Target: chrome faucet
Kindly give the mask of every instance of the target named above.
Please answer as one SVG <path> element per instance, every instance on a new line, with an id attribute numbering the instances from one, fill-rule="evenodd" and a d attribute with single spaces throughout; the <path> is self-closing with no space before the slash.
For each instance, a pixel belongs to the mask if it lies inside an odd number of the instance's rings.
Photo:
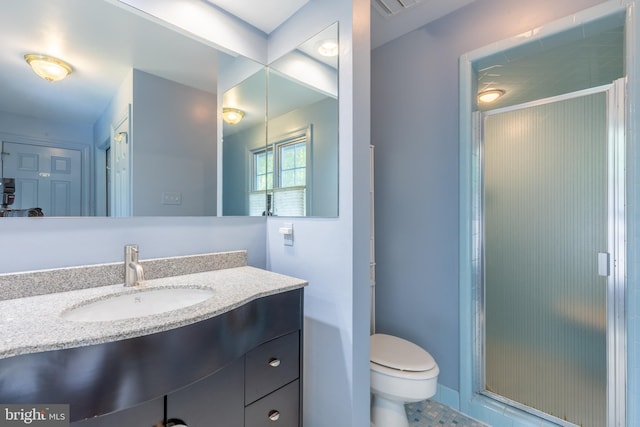
<path id="1" fill-rule="evenodd" d="M 144 272 L 142 267 L 138 260 L 139 252 L 138 245 L 131 244 L 125 246 L 125 282 L 124 286 L 136 286 L 140 284 L 144 279 Z"/>

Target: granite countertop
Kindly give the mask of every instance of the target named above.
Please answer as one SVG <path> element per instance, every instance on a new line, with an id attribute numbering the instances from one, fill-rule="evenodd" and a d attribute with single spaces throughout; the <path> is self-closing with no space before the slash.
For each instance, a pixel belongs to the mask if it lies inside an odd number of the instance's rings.
<path id="1" fill-rule="evenodd" d="M 96 287 L 0 301 L 0 359 L 18 355 L 104 343 L 151 334 L 195 323 L 224 313 L 255 299 L 303 287 L 308 283 L 303 280 L 248 266 L 239 267 L 147 280 L 140 285 L 139 289 L 186 286 L 213 289 L 213 297 L 195 305 L 156 315 L 112 321 L 81 322 L 63 319 L 59 313 L 85 302 L 124 292 L 130 292 L 136 288 L 126 288 L 121 284 Z"/>

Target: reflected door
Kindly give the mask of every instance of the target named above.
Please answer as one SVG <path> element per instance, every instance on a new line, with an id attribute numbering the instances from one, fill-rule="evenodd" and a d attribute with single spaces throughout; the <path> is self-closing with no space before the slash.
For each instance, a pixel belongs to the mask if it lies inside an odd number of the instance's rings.
<path id="1" fill-rule="evenodd" d="M 129 127 L 129 113 L 116 125 L 112 127 L 112 136 L 109 151 L 112 157 L 109 162 L 110 166 L 109 171 L 109 194 L 110 200 L 108 201 L 109 209 L 109 215 L 116 217 L 126 217 L 132 215 L 131 174 L 131 145 Z"/>
<path id="2" fill-rule="evenodd" d="M 81 172 L 82 165 L 81 152 L 77 150 L 10 142 L 4 141 L 3 146 L 3 177 L 15 178 L 16 191 L 14 204 L 8 208 L 13 209 L 20 209 L 41 208 L 45 216 L 81 216 L 82 189 Z"/>
<path id="3" fill-rule="evenodd" d="M 485 115 L 483 148 L 484 164 L 484 190 L 485 393 L 537 414 L 550 414 L 554 422 L 597 427 L 606 426 L 607 386 L 607 279 L 598 268 L 599 253 L 606 253 L 608 246 L 608 183 L 607 94 L 601 92 Z"/>

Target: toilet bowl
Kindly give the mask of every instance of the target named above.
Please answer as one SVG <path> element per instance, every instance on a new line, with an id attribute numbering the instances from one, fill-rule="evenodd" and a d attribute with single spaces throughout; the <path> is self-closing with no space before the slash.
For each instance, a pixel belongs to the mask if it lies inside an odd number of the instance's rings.
<path id="1" fill-rule="evenodd" d="M 372 398 L 371 409 L 371 422 L 377 427 L 409 427 L 404 405 L 407 403 L 416 402 L 428 399 L 436 393 L 439 368 L 432 356 L 426 351 L 417 345 L 401 338 L 384 334 L 375 334 L 370 337 L 370 377 Z"/>

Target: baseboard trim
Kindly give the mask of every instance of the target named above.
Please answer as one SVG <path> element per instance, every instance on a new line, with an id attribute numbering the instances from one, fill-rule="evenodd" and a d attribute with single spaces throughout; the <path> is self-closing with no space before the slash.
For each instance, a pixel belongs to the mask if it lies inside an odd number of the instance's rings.
<path id="1" fill-rule="evenodd" d="M 460 396 L 458 391 L 452 389 L 441 384 L 438 384 L 437 387 L 436 395 L 433 396 L 432 399 L 442 404 L 450 407 L 456 410 L 460 411 Z"/>

